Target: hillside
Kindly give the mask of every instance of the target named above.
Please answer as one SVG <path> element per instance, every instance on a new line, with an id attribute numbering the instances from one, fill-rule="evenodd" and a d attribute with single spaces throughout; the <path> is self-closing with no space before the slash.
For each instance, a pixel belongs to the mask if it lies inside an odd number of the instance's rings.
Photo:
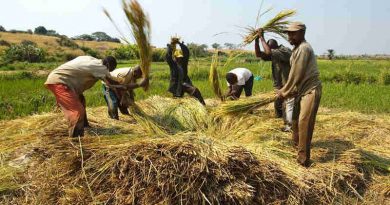
<path id="1" fill-rule="evenodd" d="M 76 56 L 80 55 L 84 55 L 84 51 L 79 48 L 74 48 L 62 46 L 58 42 L 60 38 L 52 36 L 38 35 L 34 34 L 18 33 L 0 32 L 0 40 L 3 40 L 11 44 L 18 44 L 26 40 L 36 43 L 38 47 L 44 48 L 50 55 L 61 54 L 67 53 Z M 79 47 L 87 47 L 97 51 L 99 53 L 103 54 L 105 51 L 117 48 L 121 45 L 120 43 L 108 42 L 84 41 L 78 40 L 74 41 Z M 0 46 L 0 52 L 7 48 L 5 46 Z"/>
<path id="2" fill-rule="evenodd" d="M 0 204 L 39 204 L 43 202 L 50 204 L 262 204 L 389 204 L 389 151 L 390 119 L 388 115 L 366 115 L 355 112 L 342 112 L 325 108 L 320 109 L 313 142 L 312 157 L 315 163 L 308 169 L 299 166 L 295 161 L 295 150 L 290 139 L 290 135 L 282 132 L 278 128 L 283 122 L 272 117 L 273 111 L 272 106 L 258 110 L 251 114 L 219 117 L 215 116 L 213 111 L 219 103 L 214 100 L 207 100 L 207 109 L 193 99 L 172 99 L 157 96 L 138 102 L 147 115 L 122 116 L 120 121 L 111 120 L 107 116 L 105 107 L 87 109 L 92 128 L 88 128 L 86 136 L 81 139 L 70 139 L 66 137 L 66 124 L 61 113 L 54 112 L 8 121 L 0 121 Z"/>

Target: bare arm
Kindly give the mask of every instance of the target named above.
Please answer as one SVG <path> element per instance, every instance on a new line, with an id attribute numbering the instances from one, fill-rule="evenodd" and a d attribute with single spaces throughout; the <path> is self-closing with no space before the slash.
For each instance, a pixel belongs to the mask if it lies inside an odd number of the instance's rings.
<path id="1" fill-rule="evenodd" d="M 271 59 L 271 50 L 267 43 L 266 44 L 263 34 L 263 32 L 260 28 L 259 33 L 259 35 L 257 36 L 260 36 L 255 39 L 255 52 L 257 57 L 263 59 L 261 60 L 270 61 Z M 260 44 L 259 41 L 261 41 L 261 43 L 264 49 L 264 52 L 261 51 L 259 44 Z"/>

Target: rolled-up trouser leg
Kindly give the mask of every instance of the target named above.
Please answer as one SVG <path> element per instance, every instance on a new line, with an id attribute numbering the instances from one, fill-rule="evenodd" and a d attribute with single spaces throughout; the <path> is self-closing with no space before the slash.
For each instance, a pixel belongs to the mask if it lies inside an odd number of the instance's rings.
<path id="1" fill-rule="evenodd" d="M 81 102 L 85 110 L 86 108 L 86 102 L 85 97 L 82 93 L 81 95 L 79 95 L 80 102 Z M 88 121 L 87 114 L 85 111 L 84 120 L 84 127 L 88 127 L 90 126 Z"/>
<path id="2" fill-rule="evenodd" d="M 290 125 L 291 127 L 292 123 L 292 119 L 294 104 L 294 98 L 289 98 L 284 101 L 285 105 L 285 109 L 284 116 L 285 124 Z"/>
<path id="3" fill-rule="evenodd" d="M 195 87 L 185 83 L 183 83 L 183 91 L 194 97 L 198 99 L 198 101 L 204 105 L 206 105 L 204 100 L 199 89 Z"/>
<path id="4" fill-rule="evenodd" d="M 103 86 L 103 90 L 104 98 L 107 104 L 109 117 L 113 119 L 119 119 L 118 110 L 118 103 L 119 103 L 116 95 L 112 90 L 108 88 L 104 85 Z"/>
<path id="5" fill-rule="evenodd" d="M 78 95 L 73 91 L 69 89 L 66 85 L 62 84 L 53 84 L 45 86 L 55 95 L 57 103 L 61 108 L 68 122 L 68 127 L 69 137 L 76 137 L 84 135 L 84 126 L 85 108 L 82 104 Z"/>
<path id="6" fill-rule="evenodd" d="M 298 155 L 297 159 L 298 163 L 302 164 L 302 165 L 306 166 L 310 163 L 310 158 L 311 142 L 314 129 L 316 115 L 317 113 L 321 97 L 321 85 L 315 89 L 301 98 L 300 105 L 300 111 L 298 123 L 299 134 Z"/>

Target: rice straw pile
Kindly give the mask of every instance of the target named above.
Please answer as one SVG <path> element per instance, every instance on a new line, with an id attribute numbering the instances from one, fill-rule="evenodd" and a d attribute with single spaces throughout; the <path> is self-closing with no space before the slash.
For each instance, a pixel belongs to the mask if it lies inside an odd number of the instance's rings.
<path id="1" fill-rule="evenodd" d="M 140 62 L 140 66 L 143 74 L 143 78 L 147 78 L 149 77 L 151 61 L 152 52 L 152 48 L 150 44 L 151 38 L 151 28 L 149 18 L 145 13 L 140 5 L 137 0 L 122 0 L 123 10 L 126 16 L 132 31 L 132 37 L 134 38 L 139 49 Z M 111 21 L 122 35 L 122 39 L 129 43 L 123 35 L 119 30 L 115 23 L 109 14 L 105 9 L 104 12 Z M 148 89 L 149 85 L 144 87 L 145 91 Z"/>
<path id="2" fill-rule="evenodd" d="M 286 36 L 285 30 L 288 24 L 292 23 L 286 19 L 293 16 L 297 13 L 296 12 L 295 10 L 284 10 L 277 14 L 277 15 L 262 26 L 264 32 L 270 32 L 278 35 L 282 37 L 283 38 L 287 39 L 287 34 Z M 246 28 L 248 34 L 244 37 L 244 45 L 247 45 L 254 41 L 258 36 L 257 28 L 251 27 L 246 27 L 245 30 Z"/>
<path id="3" fill-rule="evenodd" d="M 174 99 L 156 96 L 139 102 L 149 120 L 166 131 L 166 136 L 160 136 L 147 131 L 148 127 L 131 116 L 120 116 L 120 121 L 107 118 L 107 107 L 87 108 L 91 128 L 86 128 L 86 137 L 79 139 L 67 139 L 66 124 L 61 113 L 49 113 L 0 122 L 0 204 L 215 204 L 388 204 L 389 200 L 390 137 L 390 115 L 367 115 L 354 112 L 344 112 L 320 108 L 317 118 L 315 132 L 312 144 L 312 159 L 314 163 L 309 169 L 296 164 L 296 150 L 291 142 L 290 135 L 279 130 L 283 123 L 280 119 L 270 118 L 275 111 L 270 107 L 265 107 L 260 115 L 252 114 L 228 115 L 213 121 L 215 115 L 209 112 L 198 102 L 191 98 L 183 98 L 176 103 Z"/>

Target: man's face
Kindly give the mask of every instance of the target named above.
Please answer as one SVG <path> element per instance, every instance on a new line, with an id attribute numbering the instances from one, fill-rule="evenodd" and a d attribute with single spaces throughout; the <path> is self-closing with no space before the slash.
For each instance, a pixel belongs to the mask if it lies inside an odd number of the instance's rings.
<path id="1" fill-rule="evenodd" d="M 304 39 L 304 34 L 306 33 L 302 30 L 298 30 L 300 31 L 288 32 L 288 41 L 289 41 L 291 45 L 295 45 L 295 46 L 300 44 Z"/>
<path id="2" fill-rule="evenodd" d="M 139 68 L 137 68 L 134 73 L 134 77 L 137 79 L 141 78 L 142 76 L 142 70 Z"/>

